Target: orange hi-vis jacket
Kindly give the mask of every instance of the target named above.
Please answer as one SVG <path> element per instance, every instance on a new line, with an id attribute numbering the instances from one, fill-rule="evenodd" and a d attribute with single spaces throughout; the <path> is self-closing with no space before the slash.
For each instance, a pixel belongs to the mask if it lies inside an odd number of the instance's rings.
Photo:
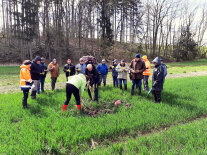
<path id="1" fill-rule="evenodd" d="M 143 56 L 142 58 L 145 63 L 146 68 L 147 68 L 143 73 L 144 76 L 150 76 L 151 74 L 151 65 L 147 58 L 147 56 Z"/>
<path id="2" fill-rule="evenodd" d="M 32 80 L 31 77 L 30 70 L 29 66 L 25 65 L 23 65 L 19 67 L 21 68 L 20 75 L 20 82 L 21 90 L 27 90 L 31 89 L 31 84 Z"/>

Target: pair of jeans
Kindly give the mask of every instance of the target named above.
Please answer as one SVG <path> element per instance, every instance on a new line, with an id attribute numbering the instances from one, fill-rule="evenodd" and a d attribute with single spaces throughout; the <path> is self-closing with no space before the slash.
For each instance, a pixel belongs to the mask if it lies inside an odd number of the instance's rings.
<path id="1" fill-rule="evenodd" d="M 106 85 L 106 81 L 107 75 L 100 75 L 100 80 L 99 84 L 100 86 L 103 80 L 104 86 Z"/>
<path id="2" fill-rule="evenodd" d="M 96 82 L 94 85 L 94 93 L 95 96 L 94 101 L 98 101 L 98 84 Z M 93 92 L 89 90 L 91 89 L 88 88 L 88 94 L 92 101 L 92 94 L 91 93 Z M 91 87 L 93 87 L 93 85 L 90 84 Z"/>
<path id="3" fill-rule="evenodd" d="M 145 91 L 149 91 L 148 81 L 149 77 L 150 76 L 144 76 L 143 82 L 144 88 Z"/>
<path id="4" fill-rule="evenodd" d="M 113 85 L 114 87 L 118 87 L 118 80 L 117 76 L 113 76 Z"/>
<path id="5" fill-rule="evenodd" d="M 51 79 L 52 81 L 51 86 L 53 91 L 55 88 L 55 83 L 56 85 L 57 78 L 52 77 Z"/>
<path id="6" fill-rule="evenodd" d="M 119 85 L 121 90 L 122 88 L 122 83 L 123 83 L 126 91 L 127 87 L 127 79 L 118 79 Z"/>
<path id="7" fill-rule="evenodd" d="M 40 93 L 40 88 L 41 86 L 41 91 L 44 92 L 44 89 L 45 77 L 41 77 L 40 80 L 39 86 L 38 87 L 37 92 Z"/>
<path id="8" fill-rule="evenodd" d="M 66 84 L 66 100 L 64 104 L 64 105 L 68 105 L 71 98 L 72 94 L 74 95 L 76 101 L 76 105 L 80 105 L 80 100 L 79 89 L 74 86 L 75 85 L 70 84 Z"/>
<path id="9" fill-rule="evenodd" d="M 23 90 L 23 98 L 22 103 L 23 107 L 27 107 L 27 102 L 29 91 L 30 90 Z"/>
<path id="10" fill-rule="evenodd" d="M 131 89 L 133 92 L 135 85 L 138 87 L 139 91 L 141 91 L 141 88 L 142 84 L 141 79 L 135 79 L 133 80 L 132 81 L 132 85 Z"/>

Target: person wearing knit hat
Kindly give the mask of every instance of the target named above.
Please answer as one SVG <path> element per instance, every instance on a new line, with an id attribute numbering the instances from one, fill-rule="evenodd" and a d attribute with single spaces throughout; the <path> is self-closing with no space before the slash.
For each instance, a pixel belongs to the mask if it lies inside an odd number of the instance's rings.
<path id="1" fill-rule="evenodd" d="M 65 73 L 66 77 L 66 81 L 68 81 L 68 77 L 71 76 L 75 75 L 75 66 L 72 64 L 70 59 L 68 59 L 67 62 L 68 63 L 64 65 L 64 69 L 63 70 Z"/>
<path id="2" fill-rule="evenodd" d="M 21 89 L 23 92 L 23 97 L 22 102 L 23 108 L 28 108 L 27 101 L 29 93 L 29 91 L 31 88 L 32 81 L 30 72 L 31 62 L 30 60 L 25 60 L 21 66 L 19 67 L 21 68 L 20 75 L 20 85 Z"/>
<path id="3" fill-rule="evenodd" d="M 32 70 L 30 70 L 32 81 L 33 79 L 33 83 L 31 91 L 31 97 L 32 99 L 36 99 L 36 95 L 40 82 L 40 81 L 41 65 L 40 67 L 41 58 L 38 56 L 36 56 L 31 65 L 30 69 Z"/>
<path id="4" fill-rule="evenodd" d="M 115 59 L 114 58 L 112 66 L 110 68 L 112 71 L 113 85 L 114 87 L 118 87 L 118 72 L 116 70 L 117 64 L 118 66 L 118 61 L 119 60 Z"/>
<path id="5" fill-rule="evenodd" d="M 132 80 L 131 95 L 134 95 L 134 89 L 135 85 L 137 85 L 139 90 L 138 91 L 138 95 L 141 95 L 141 93 L 142 79 L 144 78 L 143 73 L 146 69 L 145 63 L 140 59 L 140 55 L 138 54 L 136 54 L 135 57 L 136 58 L 132 60 L 130 66 L 130 79 Z"/>
<path id="6" fill-rule="evenodd" d="M 48 70 L 50 71 L 51 79 L 51 85 L 53 91 L 55 89 L 55 85 L 58 77 L 59 77 L 60 73 L 59 66 L 57 63 L 56 59 L 54 58 L 50 64 L 48 66 Z"/>

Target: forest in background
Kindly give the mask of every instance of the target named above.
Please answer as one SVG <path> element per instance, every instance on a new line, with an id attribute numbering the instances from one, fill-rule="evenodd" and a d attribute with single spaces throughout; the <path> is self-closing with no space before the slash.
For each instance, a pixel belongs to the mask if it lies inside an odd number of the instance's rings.
<path id="1" fill-rule="evenodd" d="M 94 56 L 99 60 L 103 58 L 110 60 L 114 58 L 120 59 L 124 58 L 128 61 L 133 58 L 135 53 L 147 54 L 149 57 L 160 56 L 168 60 L 174 61 L 191 60 L 197 58 L 205 58 L 207 51 L 205 41 L 205 37 L 207 26 L 207 2 L 198 6 L 193 6 L 189 3 L 183 0 L 104 0 L 1 0 L 1 12 L 2 18 L 0 38 L 0 63 L 19 63 L 26 59 L 32 59 L 37 55 L 44 56 L 49 61 L 56 57 L 60 63 L 64 63 L 67 58 L 71 58 L 76 63 L 80 57 L 84 55 L 90 55 Z"/>

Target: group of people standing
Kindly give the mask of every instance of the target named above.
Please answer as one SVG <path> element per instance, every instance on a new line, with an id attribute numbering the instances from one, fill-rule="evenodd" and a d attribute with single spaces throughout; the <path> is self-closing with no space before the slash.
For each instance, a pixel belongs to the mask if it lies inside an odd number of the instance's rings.
<path id="1" fill-rule="evenodd" d="M 105 60 L 103 59 L 100 64 L 96 67 L 93 62 L 93 60 L 89 58 L 86 63 L 81 57 L 80 62 L 76 66 L 72 64 L 70 59 L 67 60 L 67 64 L 65 64 L 63 70 L 66 76 L 66 100 L 63 106 L 63 111 L 66 110 L 68 104 L 71 98 L 72 93 L 75 97 L 78 111 L 81 107 L 80 101 L 82 100 L 81 95 L 83 92 L 85 87 L 87 86 L 89 96 L 91 100 L 98 101 L 98 88 L 103 81 L 103 85 L 106 86 L 106 81 L 108 73 L 108 67 Z M 44 84 L 47 73 L 49 71 L 51 75 L 51 86 L 53 91 L 55 88 L 55 84 L 60 73 L 59 65 L 57 63 L 56 58 L 46 67 L 44 58 L 36 57 L 33 61 L 25 60 L 20 68 L 21 68 L 20 76 L 21 80 L 21 87 L 24 95 L 22 103 L 24 108 L 27 108 L 27 101 L 29 90 L 31 88 L 31 98 L 34 99 L 36 98 L 36 93 L 40 93 L 40 87 L 42 92 L 44 92 Z M 117 59 L 114 59 L 109 69 L 112 69 L 113 85 L 114 87 L 118 87 L 123 90 L 127 90 L 127 77 L 129 72 L 129 77 L 132 81 L 131 92 L 132 97 L 134 94 L 135 87 L 138 88 L 138 95 L 141 95 L 142 85 L 143 80 L 144 90 L 149 91 L 148 81 L 151 74 L 151 65 L 146 55 L 141 58 L 139 54 L 136 54 L 134 58 L 129 65 L 123 59 L 119 64 Z M 161 59 L 157 57 L 152 61 L 155 66 L 152 77 L 152 91 L 156 103 L 161 103 L 161 93 L 163 89 L 164 80 L 167 73 L 167 69 L 165 65 L 161 63 Z M 92 95 L 92 88 L 94 88 L 94 95 Z"/>
<path id="2" fill-rule="evenodd" d="M 24 108 L 28 108 L 27 101 L 30 88 L 31 90 L 31 99 L 36 99 L 36 95 L 37 93 L 40 94 L 40 91 L 44 92 L 44 85 L 46 76 L 48 72 L 49 71 L 50 71 L 51 77 L 51 86 L 53 91 L 55 88 L 55 84 L 58 76 L 60 75 L 59 66 L 57 63 L 56 59 L 53 59 L 53 61 L 47 67 L 45 63 L 45 58 L 37 56 L 33 61 L 27 60 L 26 59 L 20 67 L 21 68 L 20 75 L 20 83 L 21 89 L 23 92 L 23 99 L 22 103 Z"/>

